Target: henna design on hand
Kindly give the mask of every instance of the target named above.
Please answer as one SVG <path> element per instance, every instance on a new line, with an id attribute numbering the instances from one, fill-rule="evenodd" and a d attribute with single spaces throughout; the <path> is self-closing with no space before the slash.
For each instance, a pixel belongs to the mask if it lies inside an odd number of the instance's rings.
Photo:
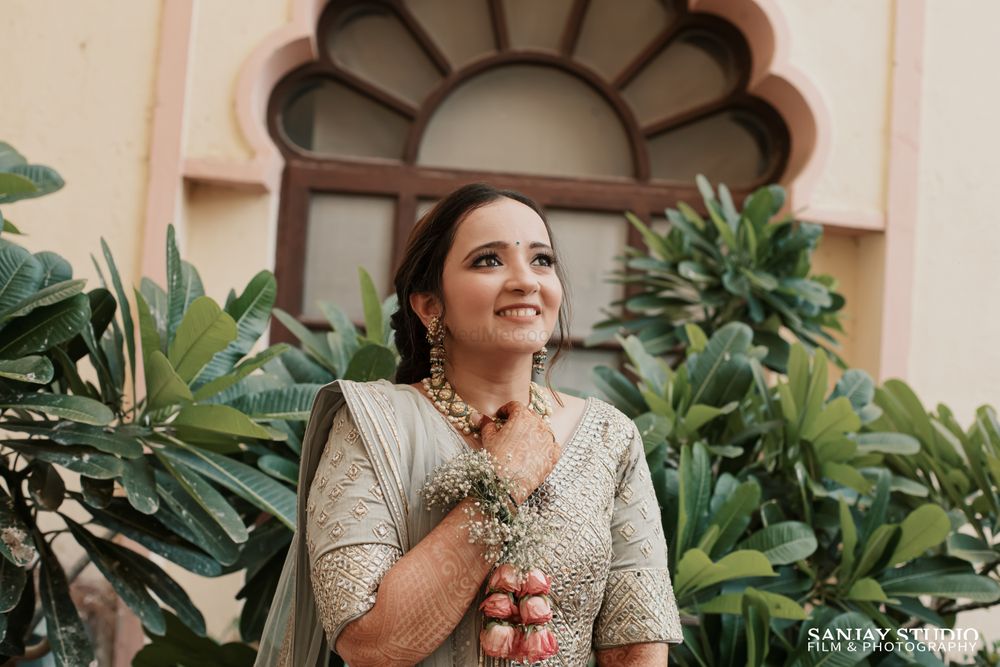
<path id="1" fill-rule="evenodd" d="M 502 427 L 488 417 L 484 417 L 481 423 L 480 436 L 483 445 L 499 462 L 498 474 L 512 480 L 519 489 L 514 494 L 514 500 L 519 504 L 523 503 L 545 479 L 558 462 L 561 452 L 550 427 L 537 413 L 518 401 L 510 401 L 499 408 L 497 415 L 508 420 Z"/>
<path id="2" fill-rule="evenodd" d="M 598 667 L 662 667 L 668 664 L 668 646 L 664 643 L 639 643 L 604 649 L 597 650 L 596 655 Z"/>

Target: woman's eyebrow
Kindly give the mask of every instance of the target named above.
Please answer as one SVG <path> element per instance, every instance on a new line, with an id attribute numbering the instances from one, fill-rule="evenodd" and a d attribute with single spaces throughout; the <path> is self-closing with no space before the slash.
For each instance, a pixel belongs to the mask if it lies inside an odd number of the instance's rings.
<path id="1" fill-rule="evenodd" d="M 471 250 L 465 257 L 463 261 L 479 251 L 486 249 L 504 249 L 508 248 L 512 245 L 505 241 L 499 240 L 486 243 L 480 245 Z M 552 251 L 552 249 L 549 245 L 539 241 L 533 241 L 527 247 L 531 249 L 538 248 L 543 248 Z"/>

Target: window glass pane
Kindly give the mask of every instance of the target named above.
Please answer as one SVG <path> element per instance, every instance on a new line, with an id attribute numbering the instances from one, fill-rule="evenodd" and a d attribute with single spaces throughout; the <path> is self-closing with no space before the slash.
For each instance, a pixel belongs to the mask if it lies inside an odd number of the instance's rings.
<path id="1" fill-rule="evenodd" d="M 420 220 L 426 214 L 436 205 L 438 200 L 428 199 L 419 199 L 417 203 L 416 220 Z"/>
<path id="2" fill-rule="evenodd" d="M 303 312 L 306 317 L 322 318 L 322 312 L 318 306 L 318 301 L 332 302 L 342 307 L 355 322 L 363 322 L 364 318 L 357 267 L 362 265 L 370 275 L 380 296 L 387 295 L 391 282 L 391 255 L 394 231 L 394 199 L 387 198 L 317 193 L 311 197 L 306 247 Z"/>
<path id="3" fill-rule="evenodd" d="M 749 186 L 768 175 L 774 160 L 773 140 L 768 131 L 757 118 L 741 109 L 723 112 L 657 136 L 648 142 L 650 155 L 651 171 L 654 178 L 674 181 L 691 182 L 697 174 L 703 174 L 713 183 L 724 183 L 731 187 Z"/>
<path id="4" fill-rule="evenodd" d="M 464 83 L 444 101 L 429 122 L 419 151 L 418 162 L 430 166 L 568 176 L 632 176 L 631 153 L 626 134 L 614 111 L 600 95 L 577 78 L 554 68 L 530 65 L 513 65 L 490 70 Z"/>
<path id="5" fill-rule="evenodd" d="M 590 334 L 593 324 L 608 317 L 600 311 L 609 308 L 609 304 L 623 295 L 622 286 L 608 283 L 609 273 L 620 267 L 613 257 L 624 253 L 626 242 L 626 223 L 622 215 L 604 213 L 551 209 L 545 211 L 555 237 L 555 246 L 566 274 L 571 301 L 572 320 L 570 324 L 570 338 L 584 338 Z M 613 312 L 620 314 L 620 306 L 615 306 Z"/>
<path id="6" fill-rule="evenodd" d="M 722 97 L 733 87 L 737 78 L 733 55 L 727 45 L 714 35 L 703 31 L 689 31 L 676 39 L 646 66 L 624 90 L 623 95 L 633 108 L 640 123 L 646 124 L 687 110 Z"/>
<path id="7" fill-rule="evenodd" d="M 401 159 L 409 125 L 406 118 L 338 82 L 330 80 L 315 79 L 305 83 L 300 91 L 290 99 L 282 114 L 282 125 L 290 141 L 302 148 L 328 157 L 372 157 Z"/>
<path id="8" fill-rule="evenodd" d="M 492 21 L 486 0 L 405 0 L 405 4 L 455 68 L 460 68 L 477 57 L 494 52 L 495 46 Z"/>
<path id="9" fill-rule="evenodd" d="M 375 5 L 365 5 L 362 10 L 352 15 L 329 36 L 327 47 L 334 61 L 362 78 L 415 105 L 420 103 L 429 91 L 440 79 L 440 75 L 420 46 L 394 13 Z"/>
<path id="10" fill-rule="evenodd" d="M 669 3 L 659 0 L 629 0 L 626 10 L 620 0 L 589 0 L 574 55 L 576 59 L 596 70 L 610 80 L 615 78 L 652 40 L 676 18 L 676 12 Z"/>
<path id="11" fill-rule="evenodd" d="M 555 51 L 559 48 L 572 0 L 504 0 L 504 9 L 510 46 L 517 49 L 539 49 Z"/>
<path id="12" fill-rule="evenodd" d="M 580 346 L 563 353 L 556 364 L 552 368 L 552 386 L 558 390 L 565 388 L 582 391 L 603 397 L 594 384 L 591 377 L 592 370 L 595 366 L 602 365 L 617 369 L 619 362 L 620 352 L 585 348 Z M 553 355 L 556 346 L 554 340 L 547 344 L 550 361 Z"/>

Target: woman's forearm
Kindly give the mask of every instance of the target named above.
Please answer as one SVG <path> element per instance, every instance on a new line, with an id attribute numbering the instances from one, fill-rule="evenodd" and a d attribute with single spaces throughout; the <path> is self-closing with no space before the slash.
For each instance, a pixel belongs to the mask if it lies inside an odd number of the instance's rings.
<path id="1" fill-rule="evenodd" d="M 337 640 L 336 651 L 353 667 L 364 667 L 368 665 L 412 665 L 427 657 L 451 634 L 473 601 L 492 566 L 484 557 L 485 547 L 469 543 L 467 529 L 460 527 L 468 520 L 464 511 L 473 501 L 466 499 L 453 509 L 425 538 L 393 565 L 380 583 L 374 607 L 367 613 L 346 626 Z"/>
<path id="2" fill-rule="evenodd" d="M 596 653 L 598 667 L 662 667 L 668 664 L 668 648 L 666 643 L 639 643 L 599 650 Z"/>

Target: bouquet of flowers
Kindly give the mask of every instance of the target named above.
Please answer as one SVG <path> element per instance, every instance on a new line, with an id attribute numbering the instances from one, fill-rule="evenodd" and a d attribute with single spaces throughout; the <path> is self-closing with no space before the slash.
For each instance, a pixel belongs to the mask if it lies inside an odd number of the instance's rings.
<path id="1" fill-rule="evenodd" d="M 514 487 L 508 479 L 497 474 L 499 467 L 493 456 L 485 450 L 468 450 L 434 470 L 421 491 L 428 507 L 449 507 L 467 497 L 474 499 L 472 507 L 465 508 L 470 541 L 487 546 L 485 557 L 492 562 L 502 563 L 492 573 L 487 584 L 487 596 L 479 608 L 485 616 L 480 638 L 481 649 L 486 655 L 531 663 L 543 660 L 558 653 L 558 642 L 549 624 L 553 616 L 550 595 L 552 579 L 536 566 L 539 559 L 537 546 L 542 543 L 546 528 L 537 509 L 526 504 L 515 508 L 512 494 Z"/>

